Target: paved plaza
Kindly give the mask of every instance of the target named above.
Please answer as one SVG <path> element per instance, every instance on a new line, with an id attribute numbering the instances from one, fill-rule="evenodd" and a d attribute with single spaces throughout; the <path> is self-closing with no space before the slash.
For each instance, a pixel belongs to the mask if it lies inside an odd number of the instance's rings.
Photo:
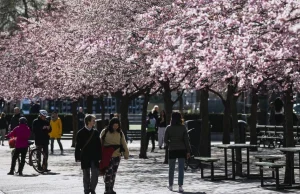
<path id="1" fill-rule="evenodd" d="M 74 148 L 71 148 L 71 140 L 63 140 L 62 142 L 65 149 L 65 153 L 62 157 L 56 143 L 55 153 L 49 157 L 49 169 L 51 169 L 51 173 L 42 175 L 35 172 L 32 167 L 25 165 L 24 172 L 24 177 L 6 175 L 9 170 L 10 164 L 10 153 L 11 149 L 7 145 L 0 147 L 1 162 L 0 169 L 0 194 L 64 194 L 68 193 L 77 194 L 83 194 L 82 175 L 79 163 L 74 163 Z M 122 159 L 117 176 L 115 190 L 119 194 L 136 194 L 140 193 L 151 194 L 166 194 L 177 193 L 177 176 L 175 172 L 175 179 L 174 192 L 168 191 L 166 187 L 168 184 L 168 166 L 163 164 L 163 150 L 157 150 L 153 153 L 148 153 L 149 160 L 138 159 L 139 147 L 139 141 L 135 141 L 129 145 L 131 158 L 127 160 Z M 239 178 L 235 181 L 231 180 L 226 180 L 213 182 L 201 179 L 199 170 L 193 171 L 189 169 L 185 174 L 184 187 L 186 194 L 240 194 L 253 194 L 282 193 L 274 190 L 265 189 L 260 187 L 260 180 L 250 180 Z M 104 193 L 103 177 L 99 177 L 99 183 L 96 190 L 97 194 Z M 255 154 L 269 153 L 280 154 L 278 151 L 269 149 L 259 149 L 259 152 Z M 223 156 L 222 150 L 216 148 L 212 148 L 212 156 Z M 222 168 L 220 170 L 216 169 L 216 174 L 224 173 L 222 169 L 223 165 L 222 162 L 216 165 Z M 284 193 L 300 193 L 298 190 L 285 190 Z M 255 166 L 251 165 L 251 173 L 259 172 Z M 299 175 L 296 171 L 296 181 L 299 181 Z M 253 163 L 253 157 L 254 153 L 251 152 L 251 162 Z M 281 170 L 281 178 L 283 178 L 283 170 Z M 208 168 L 205 172 L 209 173 Z"/>

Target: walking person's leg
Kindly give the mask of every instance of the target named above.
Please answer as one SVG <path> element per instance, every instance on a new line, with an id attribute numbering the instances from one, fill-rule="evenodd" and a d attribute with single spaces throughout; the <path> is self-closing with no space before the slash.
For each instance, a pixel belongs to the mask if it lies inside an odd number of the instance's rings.
<path id="1" fill-rule="evenodd" d="M 20 176 L 23 176 L 23 171 L 25 163 L 25 160 L 27 152 L 27 148 L 21 148 L 20 151 L 21 155 L 21 159 L 19 167 L 18 172 Z"/>
<path id="2" fill-rule="evenodd" d="M 174 173 L 175 169 L 176 159 L 169 159 L 168 163 L 169 161 L 169 188 L 168 186 L 169 190 L 173 190 L 174 177 Z"/>
<path id="3" fill-rule="evenodd" d="M 153 152 L 155 148 L 155 132 L 151 132 L 151 138 L 152 144 L 152 148 L 151 152 Z"/>
<path id="4" fill-rule="evenodd" d="M 163 129 L 164 128 L 160 127 L 158 129 L 158 138 L 159 148 L 162 149 L 163 139 Z"/>
<path id="5" fill-rule="evenodd" d="M 178 158 L 178 178 L 179 192 L 183 192 L 184 191 L 182 187 L 183 186 L 184 174 L 184 170 L 185 158 Z"/>
<path id="6" fill-rule="evenodd" d="M 15 148 L 14 153 L 12 158 L 11 167 L 9 172 L 8 175 L 14 175 L 15 168 L 16 162 L 17 158 L 18 159 L 20 152 L 19 148 Z"/>
<path id="7" fill-rule="evenodd" d="M 105 173 L 104 177 L 105 187 L 105 193 L 109 194 L 113 193 L 113 188 L 115 180 L 115 174 L 117 171 L 120 160 L 120 158 L 114 157 L 115 158 L 111 158 L 109 166 Z"/>
<path id="8" fill-rule="evenodd" d="M 2 146 L 4 146 L 5 135 L 6 129 L 1 129 L 0 132 L 1 133 L 0 136 L 1 134 Z"/>
<path id="9" fill-rule="evenodd" d="M 52 138 L 50 139 L 51 149 L 51 154 L 53 154 L 54 144 L 54 138 Z"/>
<path id="10" fill-rule="evenodd" d="M 44 170 L 49 171 L 51 170 L 48 170 L 48 160 L 49 154 L 48 145 L 43 145 L 43 149 L 42 147 L 44 153 L 43 164 L 43 166 Z"/>
<path id="11" fill-rule="evenodd" d="M 146 142 L 147 140 L 146 148 L 146 152 L 148 149 L 150 137 L 150 132 L 147 132 L 147 139 Z"/>
<path id="12" fill-rule="evenodd" d="M 115 181 L 116 175 L 118 168 L 118 167 L 120 163 L 120 159 L 122 158 L 118 157 L 114 157 L 113 160 L 113 164 L 112 168 L 113 172 L 112 183 L 111 188 L 113 192 L 113 190 Z"/>
<path id="13" fill-rule="evenodd" d="M 57 141 L 59 145 L 61 153 L 62 156 L 63 153 L 63 147 L 61 141 L 61 139 L 59 138 L 57 138 Z"/>
<path id="14" fill-rule="evenodd" d="M 99 166 L 96 166 L 95 162 L 92 161 L 91 164 L 91 174 L 90 189 L 91 194 L 95 194 L 95 190 L 98 183 L 99 170 Z"/>
<path id="15" fill-rule="evenodd" d="M 90 192 L 90 172 L 91 168 L 86 168 L 88 169 L 82 169 L 83 171 L 83 182 L 84 190 L 84 194 L 89 194 Z"/>

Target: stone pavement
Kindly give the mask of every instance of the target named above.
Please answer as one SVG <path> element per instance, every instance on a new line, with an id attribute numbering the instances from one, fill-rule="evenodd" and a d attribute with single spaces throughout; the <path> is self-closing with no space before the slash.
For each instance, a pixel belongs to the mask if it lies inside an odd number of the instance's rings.
<path id="1" fill-rule="evenodd" d="M 64 194 L 68 193 L 77 194 L 83 194 L 82 175 L 79 163 L 74 162 L 74 148 L 71 148 L 71 140 L 63 140 L 62 142 L 65 149 L 65 154 L 61 156 L 56 141 L 54 155 L 50 155 L 49 160 L 49 168 L 51 172 L 47 174 L 37 174 L 31 166 L 25 164 L 24 173 L 24 177 L 6 175 L 10 167 L 10 150 L 7 145 L 0 147 L 1 162 L 0 169 L 0 194 Z M 140 193 L 151 194 L 166 194 L 177 193 L 178 186 L 177 184 L 177 172 L 175 176 L 174 186 L 175 192 L 168 191 L 166 187 L 168 184 L 168 166 L 163 164 L 162 165 L 164 153 L 163 150 L 157 150 L 153 153 L 148 153 L 149 160 L 138 159 L 139 149 L 139 141 L 134 141 L 129 147 L 131 152 L 131 156 L 129 160 L 122 159 L 117 176 L 115 190 L 119 194 L 136 194 Z M 260 180 L 237 179 L 236 181 L 227 180 L 214 182 L 200 179 L 200 172 L 188 170 L 185 174 L 184 187 L 186 194 L 221 194 L 232 193 L 237 194 L 241 193 L 245 194 L 280 193 L 273 190 L 264 189 L 260 188 Z M 100 194 L 104 192 L 103 178 L 99 176 L 99 183 L 96 192 Z M 211 155 L 218 156 L 222 156 L 222 151 L 213 147 Z M 274 153 L 277 151 L 261 148 L 259 152 L 269 152 Z M 289 190 L 284 192 L 300 193 L 298 190 Z M 252 166 L 251 172 L 257 172 L 257 168 Z M 216 173 L 223 173 L 225 172 L 216 169 Z M 216 166 L 223 166 L 223 163 Z M 296 176 L 299 177 L 298 173 Z"/>

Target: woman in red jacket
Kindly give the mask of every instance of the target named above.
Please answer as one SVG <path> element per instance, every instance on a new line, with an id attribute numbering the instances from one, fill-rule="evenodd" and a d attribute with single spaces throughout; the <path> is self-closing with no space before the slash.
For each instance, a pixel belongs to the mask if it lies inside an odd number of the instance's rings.
<path id="1" fill-rule="evenodd" d="M 15 147 L 15 151 L 13 156 L 12 159 L 11 168 L 8 174 L 9 175 L 14 175 L 14 171 L 16 163 L 16 160 L 18 159 L 20 152 L 21 154 L 21 160 L 18 171 L 19 175 L 19 176 L 23 176 L 23 173 L 22 173 L 25 163 L 25 158 L 27 153 L 28 145 L 28 140 L 30 136 L 30 130 L 28 126 L 27 125 L 27 120 L 25 117 L 21 117 L 19 120 L 19 126 L 15 127 L 7 136 L 9 138 L 16 137 Z"/>

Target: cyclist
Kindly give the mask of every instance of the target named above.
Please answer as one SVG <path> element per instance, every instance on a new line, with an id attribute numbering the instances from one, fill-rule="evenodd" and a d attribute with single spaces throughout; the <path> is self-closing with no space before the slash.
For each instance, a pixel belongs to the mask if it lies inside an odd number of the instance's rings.
<path id="1" fill-rule="evenodd" d="M 49 121 L 46 120 L 47 115 L 48 117 L 48 112 L 45 110 L 41 110 L 40 109 L 38 118 L 33 121 L 33 123 L 32 128 L 35 135 L 35 144 L 38 149 L 44 153 L 43 164 L 43 166 L 39 166 L 40 170 L 47 172 L 51 171 L 47 168 L 48 164 L 48 153 L 49 153 L 48 149 L 49 141 L 50 137 L 49 134 L 51 131 L 51 129 Z"/>
<path id="2" fill-rule="evenodd" d="M 7 136 L 9 138 L 16 137 L 15 147 L 15 151 L 12 158 L 11 167 L 9 172 L 8 175 L 14 175 L 15 166 L 16 164 L 16 160 L 18 159 L 20 152 L 21 154 L 21 160 L 18 171 L 19 176 L 23 176 L 23 170 L 25 163 L 25 159 L 27 152 L 28 144 L 28 140 L 30 136 L 30 130 L 28 126 L 27 125 L 27 120 L 25 117 L 21 117 L 19 120 L 19 126 L 15 127 Z"/>

